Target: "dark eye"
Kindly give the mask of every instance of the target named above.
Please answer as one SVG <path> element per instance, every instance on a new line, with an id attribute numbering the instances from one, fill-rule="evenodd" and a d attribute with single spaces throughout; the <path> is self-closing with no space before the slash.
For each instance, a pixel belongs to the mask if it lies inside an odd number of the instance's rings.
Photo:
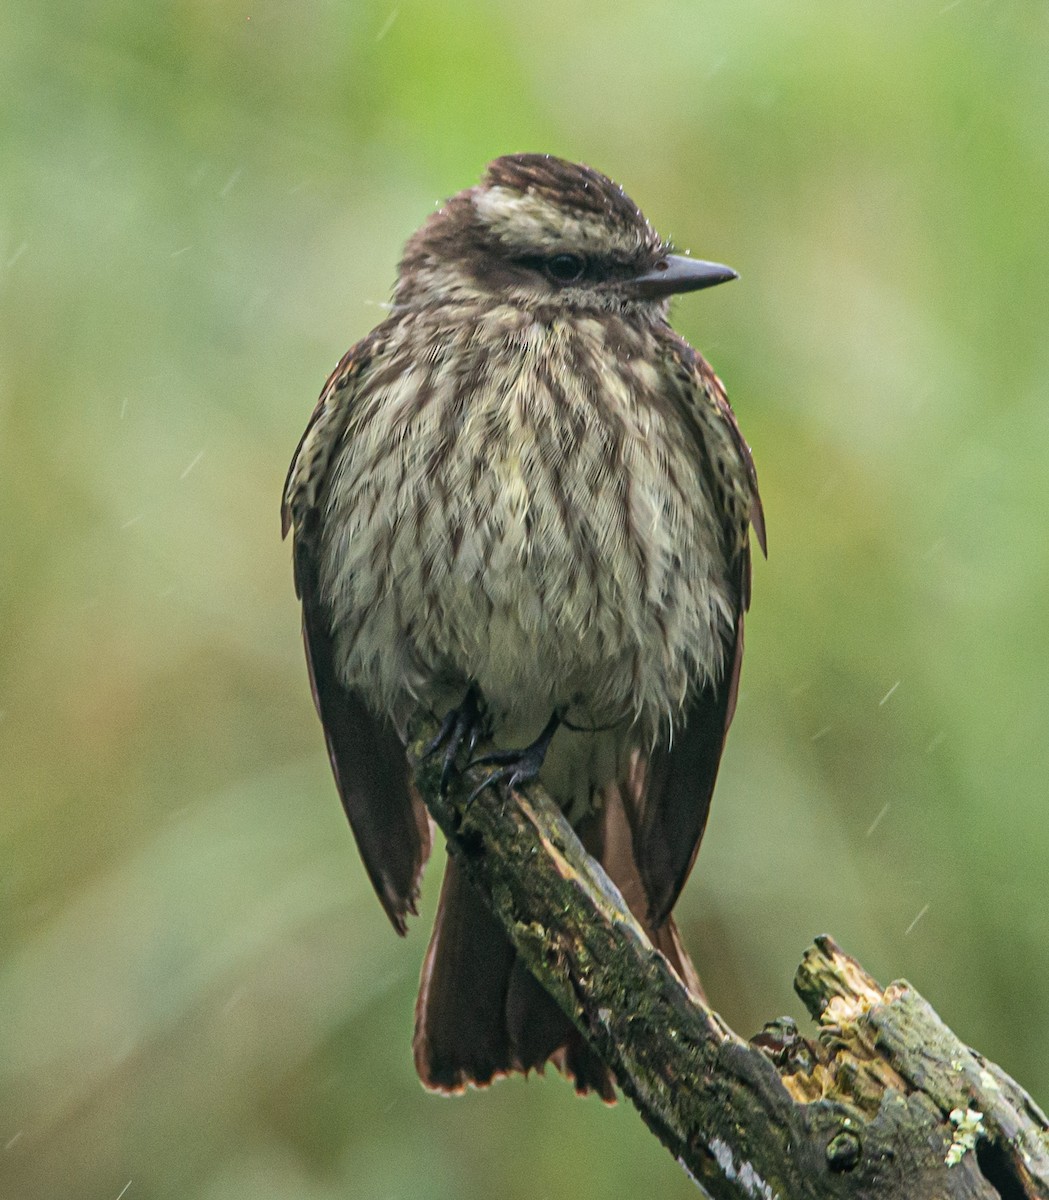
<path id="1" fill-rule="evenodd" d="M 566 253 L 556 255 L 546 260 L 545 265 L 546 272 L 550 278 L 559 283 L 570 283 L 576 281 L 583 275 L 586 265 L 585 260 L 580 256 Z"/>

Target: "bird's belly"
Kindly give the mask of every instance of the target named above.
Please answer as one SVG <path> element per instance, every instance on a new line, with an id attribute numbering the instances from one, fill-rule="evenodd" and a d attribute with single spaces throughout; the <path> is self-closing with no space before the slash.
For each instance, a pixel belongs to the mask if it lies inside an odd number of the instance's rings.
<path id="1" fill-rule="evenodd" d="M 695 474 L 694 462 L 675 462 L 673 447 L 640 443 L 626 449 L 619 474 L 611 475 L 583 456 L 575 471 L 552 475 L 511 445 L 490 459 L 467 492 L 464 478 L 419 477 L 377 506 L 363 493 L 349 507 L 355 521 L 331 523 L 344 531 L 328 582 L 343 678 L 379 709 L 402 721 L 406 704 L 422 702 L 439 712 L 458 702 L 469 683 L 477 684 L 489 711 L 498 743 L 525 745 L 558 710 L 576 727 L 634 727 L 634 740 L 650 740 L 677 722 L 694 687 L 721 674 L 724 645 L 734 623 L 734 605 L 711 507 L 699 483 L 686 492 L 675 481 Z"/>

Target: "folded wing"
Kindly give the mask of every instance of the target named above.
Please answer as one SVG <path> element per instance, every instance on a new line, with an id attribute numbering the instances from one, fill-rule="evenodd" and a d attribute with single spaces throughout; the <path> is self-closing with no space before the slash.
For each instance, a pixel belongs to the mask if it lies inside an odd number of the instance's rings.
<path id="1" fill-rule="evenodd" d="M 427 812 L 410 781 L 405 750 L 393 726 L 370 713 L 360 696 L 339 679 L 329 614 L 318 582 L 319 508 L 323 504 L 328 470 L 344 434 L 355 388 L 367 363 L 367 339 L 348 352 L 328 381 L 291 464 L 285 487 L 282 515 L 283 532 L 293 529 L 295 586 L 302 603 L 303 636 L 315 705 L 324 730 L 328 751 L 339 794 L 366 869 L 385 911 L 399 934 L 406 932 L 406 916 L 415 912 L 421 874 L 430 851 L 431 833 Z"/>

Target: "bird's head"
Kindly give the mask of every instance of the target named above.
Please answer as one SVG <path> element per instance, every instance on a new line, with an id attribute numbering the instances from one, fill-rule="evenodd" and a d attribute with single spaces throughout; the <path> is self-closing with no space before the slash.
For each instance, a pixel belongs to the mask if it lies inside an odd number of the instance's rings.
<path id="1" fill-rule="evenodd" d="M 662 316 L 670 295 L 709 287 L 737 277 L 730 268 L 673 254 L 621 187 L 595 170 L 548 155 L 520 154 L 499 158 L 490 164 L 480 184 L 452 197 L 408 240 L 393 301 L 404 306 L 505 302 L 528 307 L 552 306 L 593 311 L 647 310 Z"/>

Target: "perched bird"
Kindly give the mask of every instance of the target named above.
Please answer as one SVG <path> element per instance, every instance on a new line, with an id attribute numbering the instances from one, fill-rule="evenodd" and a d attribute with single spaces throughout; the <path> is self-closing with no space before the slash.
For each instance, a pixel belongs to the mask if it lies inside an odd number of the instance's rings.
<path id="1" fill-rule="evenodd" d="M 403 934 L 431 845 L 429 819 L 409 777 L 403 740 L 413 710 L 445 718 L 440 752 L 451 771 L 463 745 L 485 752 L 496 776 L 513 784 L 538 776 L 684 981 L 699 986 L 670 914 L 698 850 L 737 690 L 750 585 L 749 528 L 765 543 L 753 461 L 719 381 L 705 360 L 667 324 L 669 297 L 736 278 L 729 268 L 673 254 L 620 187 L 595 170 L 547 155 L 519 153 L 491 162 L 480 184 L 450 198 L 407 243 L 388 316 L 344 356 L 327 382 L 290 466 L 283 499 L 283 526 L 294 533 L 294 565 L 311 680 L 337 785 L 368 874 L 394 927 Z M 613 1098 L 612 1077 L 524 966 L 451 855 L 422 976 L 413 1048 L 423 1084 L 450 1093 L 552 1061 L 583 1090 Z"/>

